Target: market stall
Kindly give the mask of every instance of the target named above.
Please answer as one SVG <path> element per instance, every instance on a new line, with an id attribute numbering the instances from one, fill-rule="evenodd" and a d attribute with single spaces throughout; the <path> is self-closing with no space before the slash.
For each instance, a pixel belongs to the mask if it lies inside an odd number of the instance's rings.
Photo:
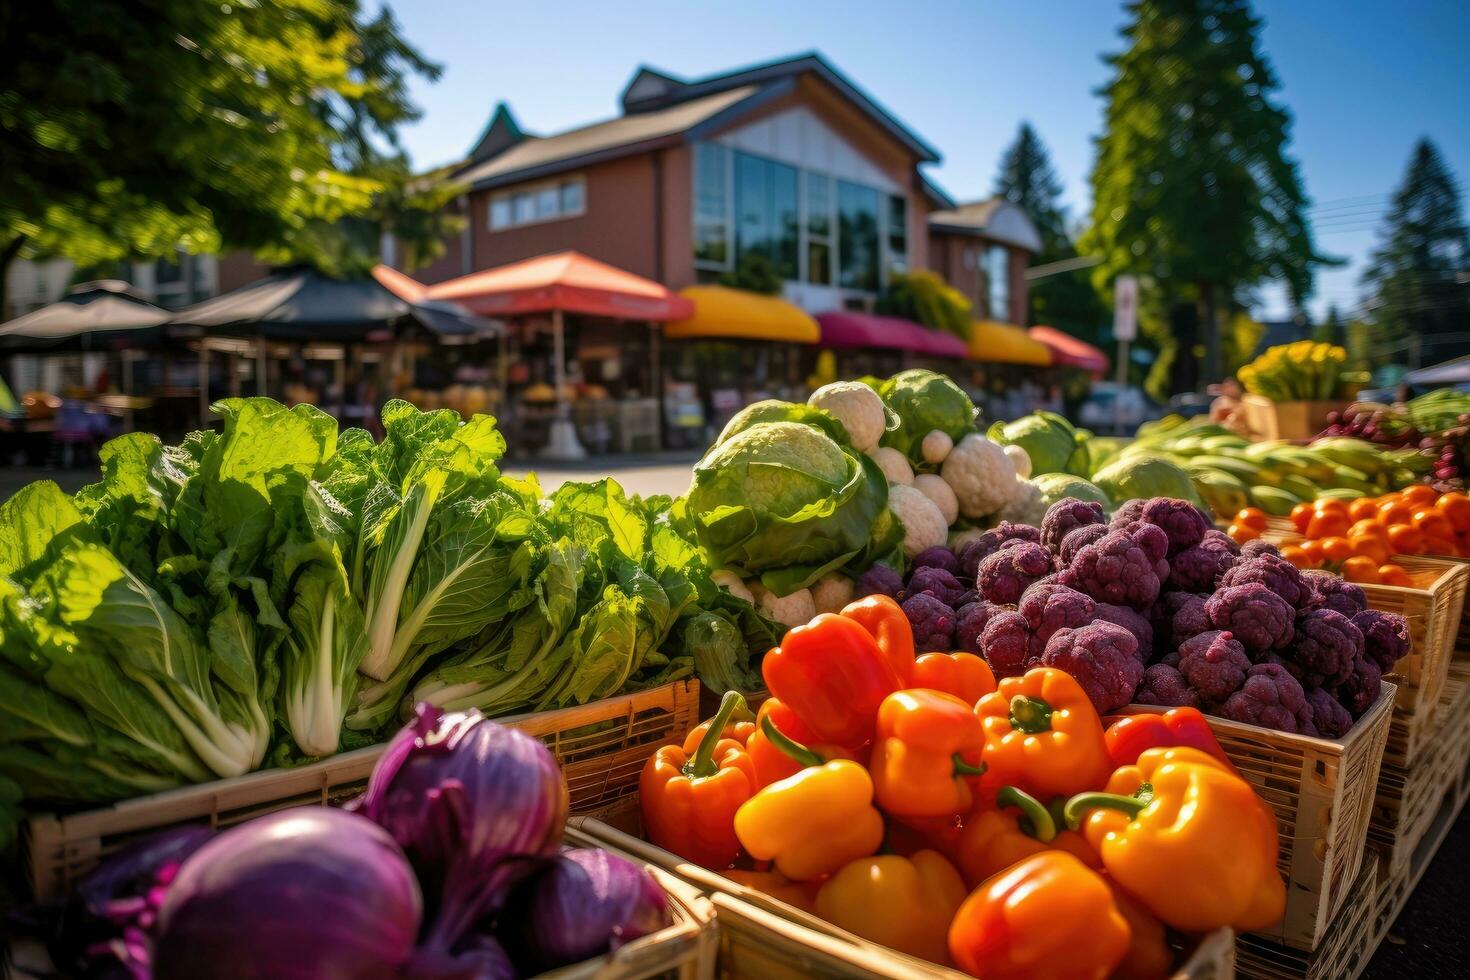
<path id="1" fill-rule="evenodd" d="M 658 449 L 662 443 L 657 382 L 660 373 L 657 324 L 689 315 L 690 303 L 657 283 L 572 251 L 541 256 L 429 286 L 429 298 L 454 300 L 485 316 L 493 316 L 513 324 L 505 378 L 511 397 L 505 406 L 514 446 L 561 460 L 586 456 L 585 442 L 602 452 L 614 446 L 624 451 Z"/>
<path id="2" fill-rule="evenodd" d="M 962 380 L 963 386 L 974 396 L 988 418 L 1011 419 L 1042 406 L 1061 409 L 1062 393 L 1047 371 L 1053 362 L 1051 350 L 1044 344 L 1030 337 L 1024 328 L 994 321 L 977 321 L 972 324 L 968 353 L 969 366 Z"/>
<path id="3" fill-rule="evenodd" d="M 679 293 L 694 305 L 689 316 L 665 325 L 665 389 L 675 423 L 670 437 L 684 449 L 704 445 L 744 406 L 766 398 L 802 398 L 807 388 L 802 353 L 820 341 L 821 329 L 816 320 L 797 306 L 779 298 L 716 285 L 701 285 L 686 288 Z"/>

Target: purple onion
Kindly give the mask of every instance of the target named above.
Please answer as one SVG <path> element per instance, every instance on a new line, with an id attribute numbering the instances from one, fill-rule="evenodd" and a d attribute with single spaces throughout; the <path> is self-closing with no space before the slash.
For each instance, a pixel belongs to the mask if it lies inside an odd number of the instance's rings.
<path id="1" fill-rule="evenodd" d="M 541 742 L 521 732 L 485 720 L 477 711 L 446 713 L 427 703 L 419 704 L 414 719 L 395 736 L 376 765 L 357 810 L 386 829 L 407 854 L 433 904 L 434 919 L 422 944 L 431 951 L 450 952 L 477 922 L 497 913 L 511 887 L 559 850 L 568 808 L 568 790 L 556 760 Z"/>
<path id="2" fill-rule="evenodd" d="M 324 807 L 303 807 L 274 813 L 239 825 L 208 842 L 183 864 L 160 909 L 153 972 L 154 980 L 244 980 L 349 977 L 371 980 L 396 978 L 412 954 L 422 918 L 421 892 L 403 852 L 385 831 L 360 815 Z"/>
<path id="3" fill-rule="evenodd" d="M 520 974 L 498 940 L 491 936 L 477 935 L 463 945 L 459 952 L 451 954 L 422 950 L 415 955 L 404 970 L 404 976 L 419 980 L 518 980 Z"/>
<path id="4" fill-rule="evenodd" d="M 566 850 L 553 863 L 515 888 L 500 922 L 499 935 L 514 955 L 517 964 L 527 972 L 538 972 L 576 963 L 614 951 L 629 942 L 668 926 L 671 918 L 665 893 L 642 866 L 603 849 Z"/>

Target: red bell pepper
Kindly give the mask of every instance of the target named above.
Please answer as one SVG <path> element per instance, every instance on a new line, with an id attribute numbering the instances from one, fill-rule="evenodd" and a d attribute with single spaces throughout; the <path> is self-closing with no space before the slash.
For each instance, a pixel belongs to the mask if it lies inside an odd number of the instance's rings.
<path id="1" fill-rule="evenodd" d="M 915 663 L 915 645 L 911 624 L 898 602 L 886 595 L 874 594 L 856 600 L 843 608 L 840 614 L 860 624 L 873 636 L 886 659 L 891 663 L 903 686 L 922 686 L 911 682 L 911 676 Z"/>
<path id="2" fill-rule="evenodd" d="M 1113 722 L 1104 735 L 1108 751 L 1115 767 L 1135 765 L 1143 752 L 1152 748 L 1188 747 L 1200 750 L 1221 762 L 1233 771 L 1233 765 L 1215 737 L 1205 716 L 1197 709 L 1190 707 L 1177 707 L 1161 714 L 1149 713 L 1124 716 Z"/>
<path id="3" fill-rule="evenodd" d="M 807 624 L 788 630 L 780 646 L 766 653 L 761 669 L 768 689 L 821 741 L 855 749 L 872 739 L 878 707 L 885 698 L 902 686 L 898 673 L 869 631 L 853 619 L 833 614 L 820 614 Z"/>

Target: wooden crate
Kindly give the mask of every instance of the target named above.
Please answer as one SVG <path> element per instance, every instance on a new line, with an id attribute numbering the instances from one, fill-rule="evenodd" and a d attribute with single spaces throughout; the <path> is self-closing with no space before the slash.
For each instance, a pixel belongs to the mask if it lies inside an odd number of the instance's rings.
<path id="1" fill-rule="evenodd" d="M 1470 579 L 1470 564 L 1415 556 L 1397 556 L 1396 561 L 1412 574 L 1433 571 L 1440 575 L 1425 589 L 1372 584 L 1362 586 L 1370 608 L 1404 615 L 1412 641 L 1411 653 L 1396 665 L 1395 672 L 1407 681 L 1407 691 L 1399 695 L 1403 706 L 1432 706 L 1437 703 L 1448 672 L 1464 609 L 1467 583 Z"/>
<path id="2" fill-rule="evenodd" d="M 1275 943 L 1258 935 L 1241 935 L 1236 942 L 1236 968 L 1241 977 L 1262 980 L 1351 980 L 1364 967 L 1377 947 L 1379 934 L 1373 928 L 1378 918 L 1377 893 L 1377 860 L 1365 860 L 1347 892 L 1353 896 L 1325 933 L 1316 950 L 1309 952 Z"/>
<path id="3" fill-rule="evenodd" d="M 1327 427 L 1326 419 L 1329 412 L 1343 408 L 1344 403 L 1340 401 L 1304 401 L 1276 402 L 1259 395 L 1245 394 L 1241 401 L 1245 421 L 1254 441 L 1289 440 L 1307 440 Z"/>
<path id="4" fill-rule="evenodd" d="M 794 980 L 811 977 L 916 980 L 963 980 L 963 973 L 875 944 L 766 894 L 678 857 L 635 836 L 638 823 L 637 808 L 621 803 L 594 817 L 573 817 L 572 824 L 605 845 L 669 871 L 709 896 L 714 905 L 719 937 L 719 976 L 736 980 Z M 1186 958 L 1172 980 L 1227 980 L 1234 976 L 1234 935 L 1227 929 L 1206 936 Z"/>
<path id="5" fill-rule="evenodd" d="M 138 798 L 100 809 L 63 816 L 41 815 L 30 817 L 23 826 L 27 875 L 34 897 L 44 901 L 66 893 L 77 880 L 107 855 L 132 840 L 178 824 L 196 823 L 223 828 L 271 811 L 302 805 L 339 805 L 360 794 L 384 746 L 372 746 L 292 769 L 268 770 Z M 494 719 L 541 739 L 551 749 L 567 778 L 573 812 L 592 812 L 636 793 L 641 768 L 654 747 L 677 738 L 698 722 L 699 682 L 689 680 L 555 711 Z"/>
<path id="6" fill-rule="evenodd" d="M 1287 884 L 1287 906 L 1282 922 L 1259 934 L 1275 942 L 1310 951 L 1321 942 L 1335 912 L 1347 898 L 1362 859 L 1376 783 L 1392 712 L 1395 685 L 1384 681 L 1377 700 L 1342 740 L 1332 740 L 1280 732 L 1207 715 L 1211 728 L 1229 758 L 1275 814 L 1280 838 L 1279 868 Z M 1134 705 L 1124 710 L 1128 713 L 1159 712 L 1163 708 Z"/>

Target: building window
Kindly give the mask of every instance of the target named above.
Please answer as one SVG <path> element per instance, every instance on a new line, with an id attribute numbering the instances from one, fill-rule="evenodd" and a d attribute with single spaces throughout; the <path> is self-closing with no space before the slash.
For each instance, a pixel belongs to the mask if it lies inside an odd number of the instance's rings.
<path id="1" fill-rule="evenodd" d="M 491 198 L 489 213 L 489 226 L 491 230 L 501 230 L 523 225 L 578 216 L 585 212 L 585 178 L 575 177 L 497 194 Z"/>
<path id="2" fill-rule="evenodd" d="M 697 143 L 694 154 L 694 249 L 696 266 L 725 270 L 730 268 L 730 221 L 729 152 L 725 147 L 711 143 Z"/>
<path id="3" fill-rule="evenodd" d="M 769 260 L 782 279 L 793 280 L 798 278 L 799 221 L 796 168 L 737 151 L 734 155 L 736 231 L 736 265 L 745 255 L 760 255 Z"/>
<path id="4" fill-rule="evenodd" d="M 820 285 L 830 285 L 833 280 L 833 265 L 834 251 L 832 247 L 834 224 L 832 216 L 833 203 L 831 179 L 827 176 L 808 172 L 804 174 L 805 188 L 805 205 L 806 255 L 805 278 L 807 282 Z"/>
<path id="5" fill-rule="evenodd" d="M 889 195 L 887 199 L 887 223 L 885 231 L 887 251 L 887 267 L 889 271 L 901 273 L 908 270 L 908 244 L 906 200 L 901 196 Z"/>
<path id="6" fill-rule="evenodd" d="M 1009 252 L 1004 246 L 990 245 L 983 254 L 983 268 L 986 280 L 989 315 L 992 319 L 1005 320 L 1009 318 Z"/>
<path id="7" fill-rule="evenodd" d="M 878 291 L 881 282 L 879 221 L 880 193 L 875 189 L 842 181 L 837 181 L 839 284 L 843 288 L 874 292 Z"/>

